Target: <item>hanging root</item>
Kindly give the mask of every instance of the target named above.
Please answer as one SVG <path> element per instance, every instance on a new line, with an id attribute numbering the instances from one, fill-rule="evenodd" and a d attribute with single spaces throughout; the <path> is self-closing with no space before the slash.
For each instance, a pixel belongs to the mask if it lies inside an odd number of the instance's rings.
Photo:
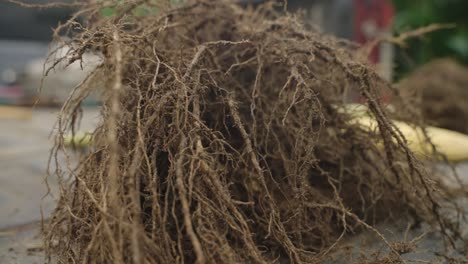
<path id="1" fill-rule="evenodd" d="M 445 192 L 438 192 L 420 163 L 409 150 L 404 138 L 391 121 L 378 99 L 379 91 L 389 86 L 369 68 L 353 59 L 349 49 L 330 37 L 306 30 L 294 17 L 278 14 L 270 3 L 250 12 L 228 1 L 196 0 L 184 5 L 171 5 L 163 1 L 134 1 L 130 5 L 117 1 L 97 1 L 83 6 L 80 14 L 88 19 L 81 26 L 72 20 L 59 28 L 60 32 L 72 32 L 74 45 L 67 59 L 71 62 L 79 60 L 86 51 L 101 54 L 103 62 L 73 93 L 63 107 L 59 120 L 57 142 L 52 154 L 61 184 L 60 201 L 45 230 L 46 251 L 50 262 L 52 257 L 60 263 L 266 263 L 274 262 L 319 263 L 334 253 L 345 236 L 360 230 L 369 230 L 376 233 L 388 246 L 394 260 L 401 261 L 401 252 L 374 227 L 380 221 L 392 221 L 408 215 L 439 227 L 448 242 L 456 239 L 457 230 L 441 215 L 439 203 Z M 76 168 L 61 169 L 57 157 L 63 151 L 61 135 L 75 129 L 81 103 L 88 93 L 98 89 L 103 93 L 102 124 L 94 131 L 92 151 L 81 159 Z M 343 93 L 354 88 L 364 97 L 379 126 L 378 131 L 368 131 L 350 122 L 352 115 L 336 110 L 343 105 Z M 109 17 L 100 17 L 101 8 L 114 8 L 116 13 Z"/>

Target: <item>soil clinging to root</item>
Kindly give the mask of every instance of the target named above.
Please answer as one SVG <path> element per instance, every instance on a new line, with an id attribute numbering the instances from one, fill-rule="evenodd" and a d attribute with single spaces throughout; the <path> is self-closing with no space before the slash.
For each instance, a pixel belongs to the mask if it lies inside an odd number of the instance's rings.
<path id="1" fill-rule="evenodd" d="M 401 262 L 401 251 L 374 228 L 375 224 L 411 215 L 414 222 L 425 221 L 438 229 L 450 245 L 459 235 L 457 228 L 440 213 L 440 203 L 445 197 L 446 189 L 430 179 L 420 163 L 409 150 L 403 137 L 392 123 L 378 100 L 381 89 L 389 89 L 390 85 L 378 77 L 374 71 L 354 59 L 346 43 L 318 33 L 305 30 L 296 18 L 278 11 L 270 3 L 254 10 L 244 9 L 228 1 L 197 0 L 183 5 L 170 5 L 163 1 L 136 1 L 123 5 L 118 1 L 103 1 L 83 5 L 78 16 L 87 18 L 80 24 L 72 20 L 57 29 L 57 33 L 72 32 L 73 48 L 62 60 L 76 61 L 86 52 L 100 52 L 104 61 L 71 95 L 63 107 L 58 123 L 57 143 L 52 156 L 61 184 L 60 200 L 44 231 L 47 256 L 62 263 L 319 263 L 336 253 L 344 238 L 360 230 L 375 232 L 388 246 L 388 253 L 382 261 Z M 88 94 L 97 89 L 103 89 L 102 123 L 93 134 L 93 145 L 89 153 L 83 156 L 76 167 L 59 167 L 58 157 L 63 149 L 62 134 L 76 130 L 79 120 L 81 103 Z M 351 122 L 352 114 L 341 110 L 347 89 L 357 89 L 366 100 L 370 114 L 378 121 L 379 131 L 368 131 Z M 113 8 L 116 12 L 108 18 L 98 15 L 103 8 Z"/>

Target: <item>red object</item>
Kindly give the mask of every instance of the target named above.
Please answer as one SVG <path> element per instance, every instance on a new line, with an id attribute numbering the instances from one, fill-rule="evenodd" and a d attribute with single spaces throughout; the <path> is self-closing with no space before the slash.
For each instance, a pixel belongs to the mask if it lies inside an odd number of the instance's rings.
<path id="1" fill-rule="evenodd" d="M 377 37 L 378 33 L 389 29 L 393 21 L 394 13 L 394 9 L 391 1 L 387 0 L 354 0 L 354 39 L 357 43 L 364 44 L 372 40 Z M 369 60 L 373 63 L 379 63 L 379 56 L 378 47 L 371 52 Z"/>
<path id="2" fill-rule="evenodd" d="M 20 99 L 24 98 L 24 92 L 22 88 L 20 86 L 16 85 L 7 85 L 5 86 L 0 84 L 0 104 L 14 104 L 18 103 Z"/>
<path id="3" fill-rule="evenodd" d="M 360 44 L 365 44 L 377 38 L 381 33 L 390 31 L 394 16 L 394 7 L 390 0 L 353 0 L 354 18 L 353 28 L 354 32 L 354 41 Z M 376 64 L 380 63 L 379 52 L 380 47 L 376 45 L 371 52 L 368 59 L 371 63 Z M 391 99 L 390 94 L 385 92 L 381 96 L 382 103 L 389 103 Z M 362 98 L 359 95 L 358 98 L 354 98 L 354 101 L 364 103 Z"/>

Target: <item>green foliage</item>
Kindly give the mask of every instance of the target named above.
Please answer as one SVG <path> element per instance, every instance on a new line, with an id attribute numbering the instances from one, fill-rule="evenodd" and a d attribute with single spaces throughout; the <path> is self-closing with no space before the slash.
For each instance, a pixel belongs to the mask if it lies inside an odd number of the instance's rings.
<path id="1" fill-rule="evenodd" d="M 415 29 L 434 23 L 456 23 L 455 29 L 444 29 L 429 33 L 420 38 L 408 40 L 408 46 L 404 48 L 400 47 L 397 53 L 397 78 L 405 75 L 419 65 L 426 63 L 435 58 L 444 57 L 452 57 L 465 64 L 468 64 L 468 0 L 393 0 L 396 10 L 396 14 L 394 26 L 394 30 L 396 34 Z"/>
<path id="2" fill-rule="evenodd" d="M 115 14 L 116 13 L 115 9 L 111 8 L 104 8 L 100 10 L 101 15 L 104 16 L 111 16 Z"/>

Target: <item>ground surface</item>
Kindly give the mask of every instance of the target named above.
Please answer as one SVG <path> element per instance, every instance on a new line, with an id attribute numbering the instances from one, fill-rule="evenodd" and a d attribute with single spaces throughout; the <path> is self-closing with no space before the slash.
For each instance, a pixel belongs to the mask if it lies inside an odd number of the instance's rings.
<path id="1" fill-rule="evenodd" d="M 53 208 L 54 198 L 50 196 L 43 198 L 47 191 L 44 180 L 46 174 L 48 155 L 52 142 L 49 137 L 52 128 L 56 120 L 56 110 L 40 109 L 33 112 L 31 119 L 0 119 L 0 263 L 15 263 L 28 264 L 44 262 L 40 239 L 38 233 L 40 227 L 41 207 L 46 216 Z M 429 234 L 422 242 L 422 249 L 416 254 L 408 256 L 409 259 L 420 258 L 432 259 L 434 255 L 428 251 L 440 246 L 440 239 L 435 235 Z M 98 123 L 98 109 L 86 109 L 82 124 L 83 130 L 91 129 Z M 397 240 L 403 238 L 405 222 L 397 225 L 380 227 L 389 237 Z M 362 242 L 368 244 L 372 247 L 379 247 L 375 239 L 371 239 L 365 234 L 348 241 L 352 245 Z M 468 164 L 464 163 L 456 166 L 463 178 L 468 179 Z M 52 179 L 48 180 L 53 195 L 57 193 L 57 183 Z M 409 239 L 420 234 L 423 230 L 415 230 L 409 233 Z"/>
<path id="2" fill-rule="evenodd" d="M 53 142 L 49 136 L 56 120 L 57 109 L 41 109 L 34 110 L 31 119 L 0 118 L 0 263 L 43 263 L 41 248 L 41 242 L 37 235 L 41 217 L 41 207 L 46 216 L 54 208 L 54 198 L 50 196 L 44 197 L 47 191 L 44 181 L 47 168 L 48 154 Z M 98 122 L 97 109 L 86 109 L 82 126 L 84 130 L 92 128 Z M 53 194 L 57 192 L 57 182 L 50 178 L 49 183 Z"/>

